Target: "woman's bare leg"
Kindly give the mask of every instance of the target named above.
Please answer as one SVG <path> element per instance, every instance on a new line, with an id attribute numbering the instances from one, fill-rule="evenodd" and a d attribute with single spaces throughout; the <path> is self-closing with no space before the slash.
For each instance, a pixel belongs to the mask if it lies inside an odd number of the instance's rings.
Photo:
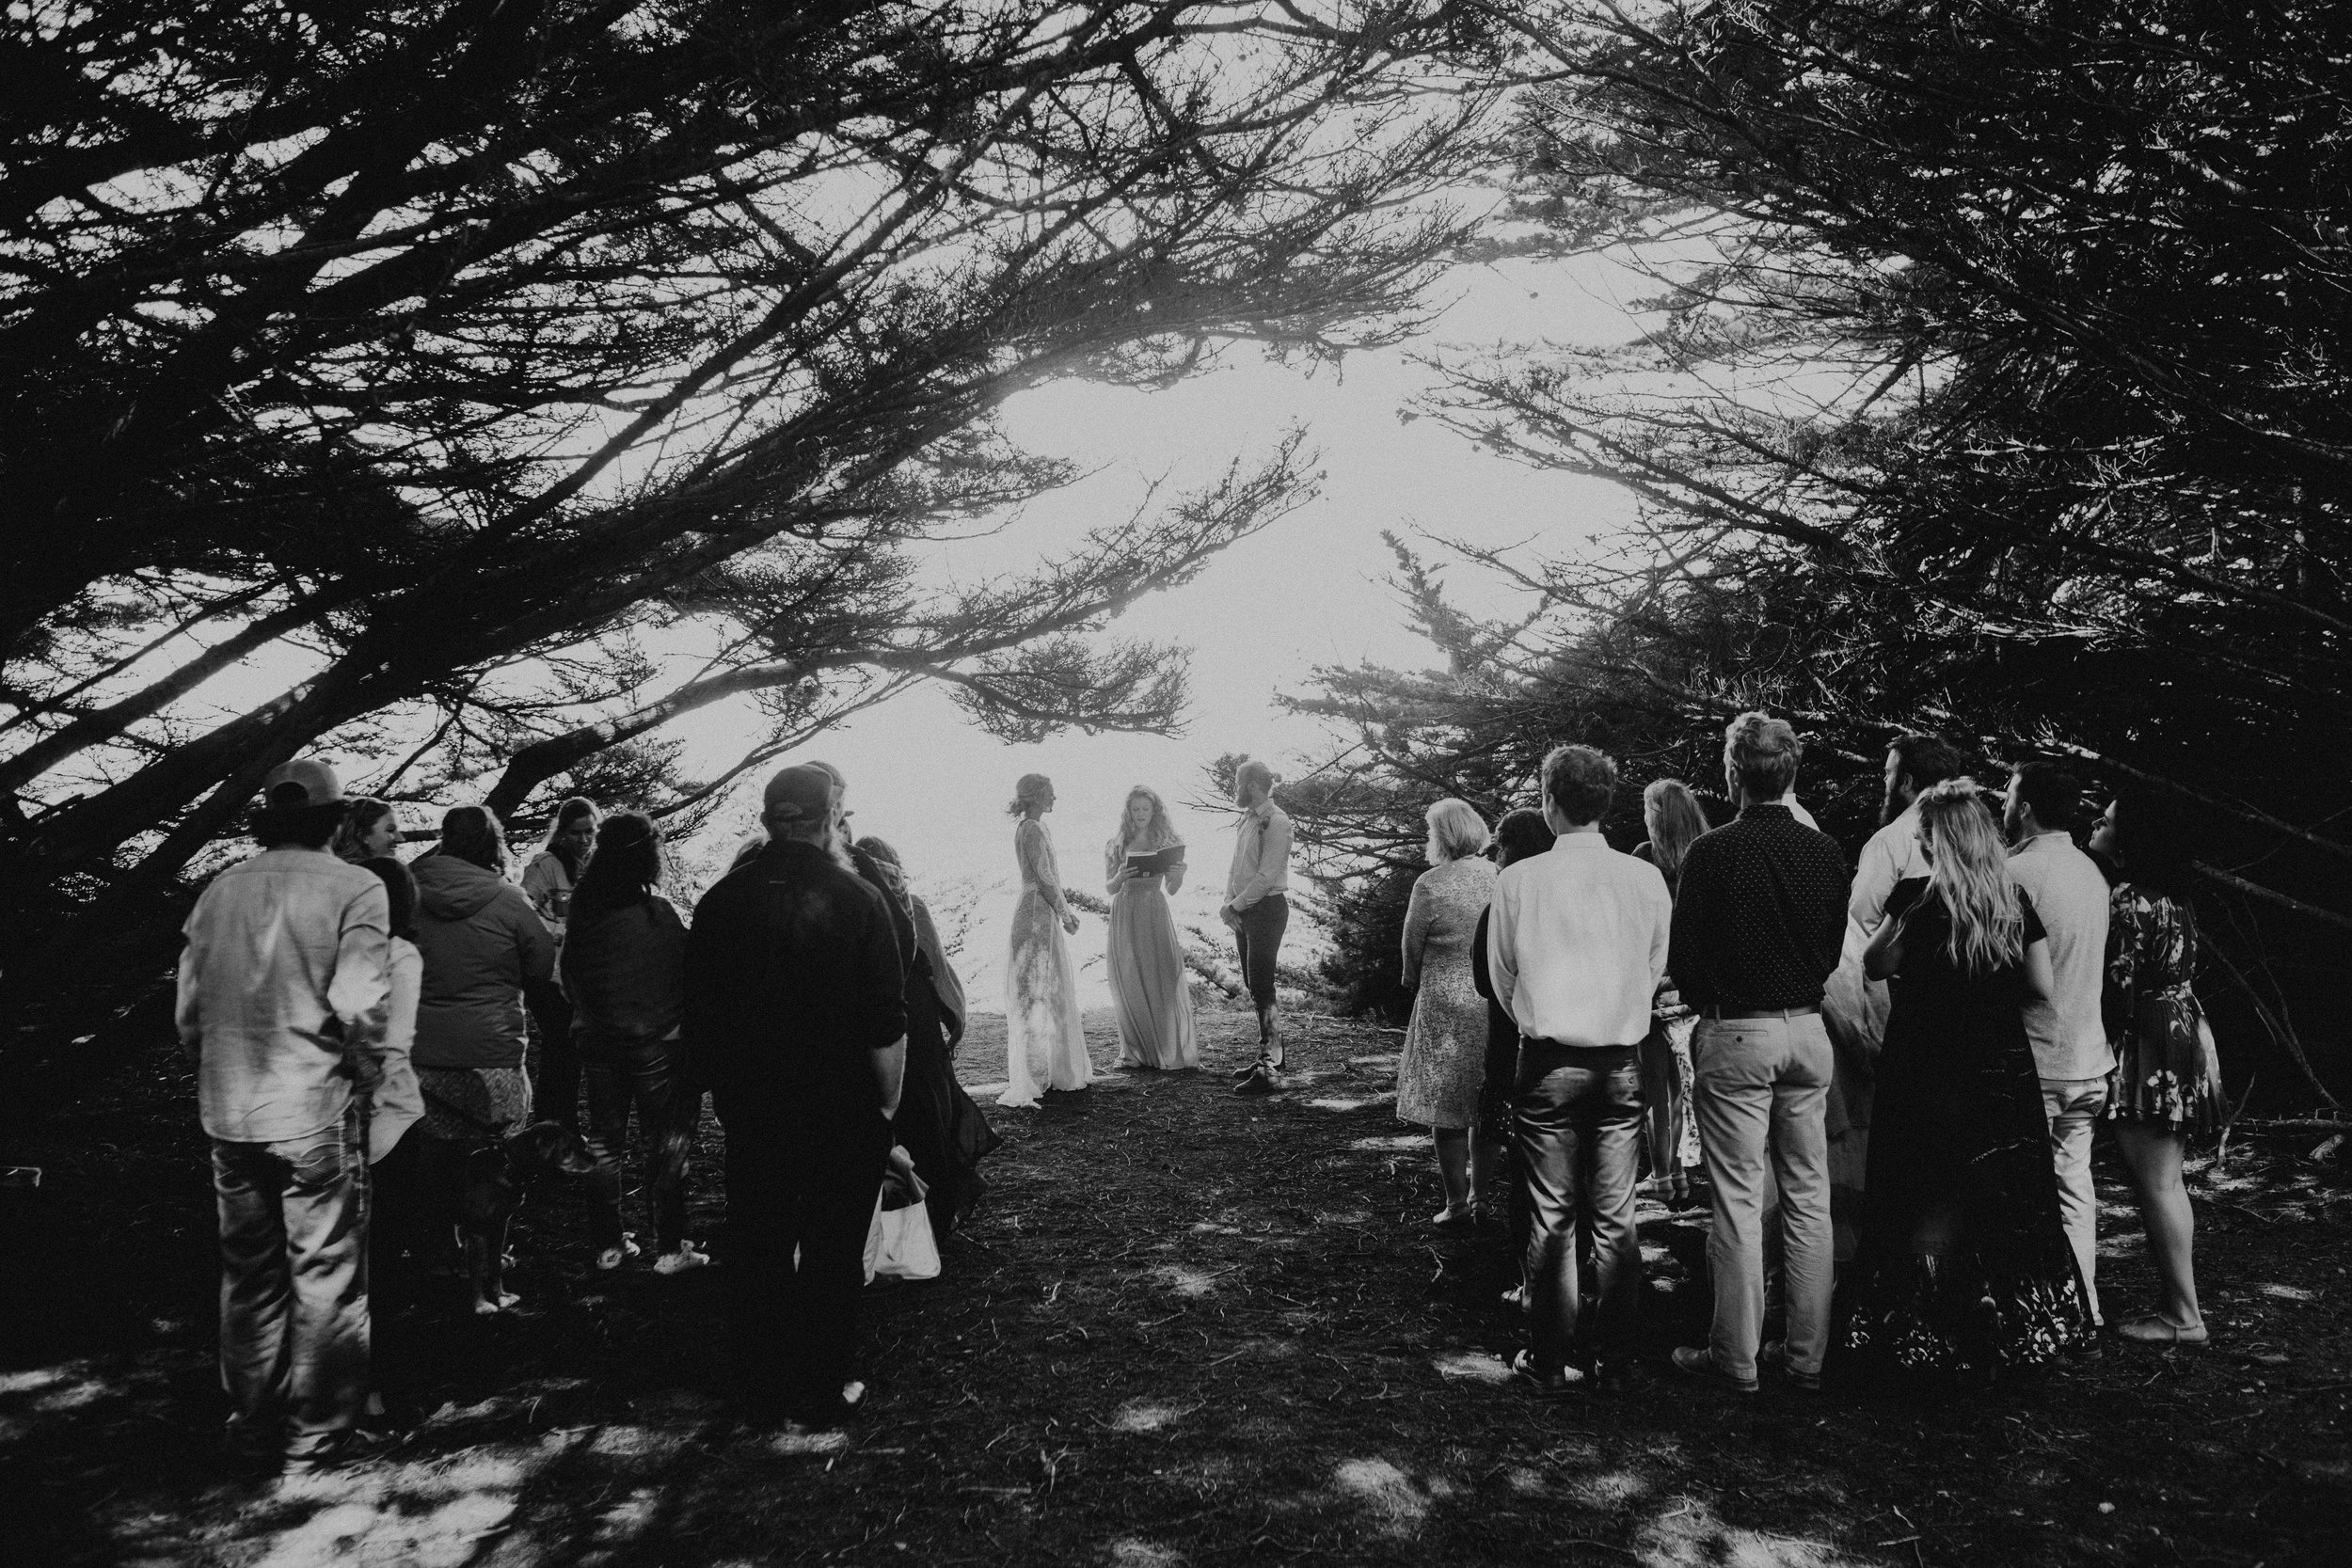
<path id="1" fill-rule="evenodd" d="M 1433 1130 L 1437 1158 L 1449 1215 L 1466 1212 L 1470 1204 L 1470 1135 L 1467 1128 L 1438 1128 Z"/>
<path id="2" fill-rule="evenodd" d="M 2158 1271 L 2162 1291 L 2159 1317 L 2173 1327 L 2185 1330 L 2202 1326 L 2193 1271 L 2193 1212 L 2182 1180 L 2185 1137 L 2170 1128 L 2120 1120 L 2115 1125 L 2117 1139 L 2137 1192 L 2149 1250 Z"/>

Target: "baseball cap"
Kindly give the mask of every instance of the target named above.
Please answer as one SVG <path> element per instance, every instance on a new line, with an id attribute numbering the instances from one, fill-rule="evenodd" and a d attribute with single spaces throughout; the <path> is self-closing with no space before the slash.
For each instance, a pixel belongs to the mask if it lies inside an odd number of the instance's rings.
<path id="1" fill-rule="evenodd" d="M 288 761 L 272 769 L 263 781 L 262 793 L 265 801 L 273 807 L 302 807 L 342 803 L 344 798 L 339 778 L 327 763 L 305 756 Z"/>
<path id="2" fill-rule="evenodd" d="M 772 776 L 763 791 L 763 817 L 793 822 L 821 817 L 830 810 L 834 782 L 825 770 L 807 765 L 787 766 Z"/>

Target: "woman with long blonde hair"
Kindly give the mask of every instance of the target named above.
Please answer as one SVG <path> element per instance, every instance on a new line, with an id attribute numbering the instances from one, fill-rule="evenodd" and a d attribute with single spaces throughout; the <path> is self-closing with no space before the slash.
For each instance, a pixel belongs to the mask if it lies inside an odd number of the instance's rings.
<path id="1" fill-rule="evenodd" d="M 1195 1024 L 1182 947 L 1168 898 L 1182 888 L 1184 875 L 1184 847 L 1161 796 L 1141 784 L 1128 791 L 1118 828 L 1104 851 L 1106 890 L 1110 896 L 1106 962 L 1121 1044 L 1120 1066 L 1154 1069 L 1188 1069 L 1200 1066 Z"/>
<path id="2" fill-rule="evenodd" d="M 1898 882 L 1883 923 L 1863 955 L 1867 974 L 1891 982 L 1892 1008 L 1880 1059 L 1859 1252 L 1838 1289 L 1838 1351 L 1859 1370 L 1947 1383 L 1981 1384 L 2088 1342 L 2093 1329 L 2089 1296 L 2061 1222 L 2036 1067 L 2022 1010 L 2053 988 L 2048 941 L 2030 900 L 2012 879 L 1991 799 L 1964 777 L 1936 784 L 1918 796 L 1918 834 L 1931 872 Z"/>

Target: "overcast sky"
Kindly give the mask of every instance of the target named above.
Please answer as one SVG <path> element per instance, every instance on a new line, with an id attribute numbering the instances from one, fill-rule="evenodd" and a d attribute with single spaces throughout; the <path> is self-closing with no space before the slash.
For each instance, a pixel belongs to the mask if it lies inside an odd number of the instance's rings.
<path id="1" fill-rule="evenodd" d="M 1327 475 L 1320 499 L 1217 558 L 1193 584 L 1142 602 L 1119 624 L 1126 633 L 1191 646 L 1194 706 L 1184 734 L 1171 737 L 1065 734 L 1035 746 L 1006 746 L 968 723 L 937 689 L 915 689 L 808 748 L 850 775 L 856 830 L 891 839 L 935 904 L 984 889 L 960 965 L 981 1010 L 995 1010 L 1013 881 L 1009 802 L 1016 777 L 1036 770 L 1055 778 L 1061 803 L 1049 821 L 1069 882 L 1099 893 L 1103 849 L 1129 785 L 1148 783 L 1167 796 L 1194 851 L 1195 879 L 1179 900 L 1180 917 L 1210 922 L 1231 852 L 1231 819 L 1182 806 L 1203 790 L 1202 767 L 1227 750 L 1265 757 L 1283 772 L 1326 736 L 1320 725 L 1279 714 L 1273 695 L 1305 690 L 1315 666 L 1359 662 L 1419 668 L 1432 661 L 1382 579 L 1393 569 L 1380 531 L 1424 531 L 1501 546 L 1533 538 L 1546 554 L 1573 554 L 1581 540 L 1623 519 L 1627 503 L 1613 486 L 1534 471 L 1485 453 L 1431 420 L 1399 417 L 1438 378 L 1414 356 L 1510 341 L 1608 342 L 1629 330 L 1613 275 L 1597 267 L 1509 265 L 1461 270 L 1442 286 L 1453 302 L 1420 342 L 1350 356 L 1342 370 L 1307 375 L 1244 354 L 1173 388 L 1146 393 L 1067 382 L 1023 396 L 1004 410 L 1011 435 L 1027 446 L 1101 472 L 1034 507 L 998 536 L 944 550 L 958 578 L 1022 568 L 1096 525 L 1126 515 L 1156 477 L 1170 494 L 1214 479 L 1235 456 L 1267 452 L 1286 425 L 1302 424 Z M 692 764 L 721 766 L 739 748 L 740 717 L 722 706 L 685 721 Z M 1089 1005 L 1102 1003 L 1101 923 L 1089 920 L 1077 939 Z M 749 832 L 755 795 L 729 814 L 728 832 Z M 1454 574 L 1474 603 L 1484 591 L 1475 574 Z"/>

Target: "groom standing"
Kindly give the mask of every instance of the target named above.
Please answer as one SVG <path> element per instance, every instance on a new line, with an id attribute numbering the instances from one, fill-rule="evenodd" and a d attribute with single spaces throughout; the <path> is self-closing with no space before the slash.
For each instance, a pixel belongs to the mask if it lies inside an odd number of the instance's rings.
<path id="1" fill-rule="evenodd" d="M 1263 763 L 1247 759 L 1235 770 L 1232 798 L 1242 813 L 1227 897 L 1218 916 L 1235 933 L 1240 967 L 1257 1013 L 1262 1049 L 1256 1062 L 1238 1073 L 1237 1094 L 1259 1095 L 1274 1092 L 1285 1055 L 1277 1022 L 1276 963 L 1289 914 L 1286 893 L 1288 861 L 1292 837 L 1292 821 L 1271 800 L 1273 774 Z"/>

